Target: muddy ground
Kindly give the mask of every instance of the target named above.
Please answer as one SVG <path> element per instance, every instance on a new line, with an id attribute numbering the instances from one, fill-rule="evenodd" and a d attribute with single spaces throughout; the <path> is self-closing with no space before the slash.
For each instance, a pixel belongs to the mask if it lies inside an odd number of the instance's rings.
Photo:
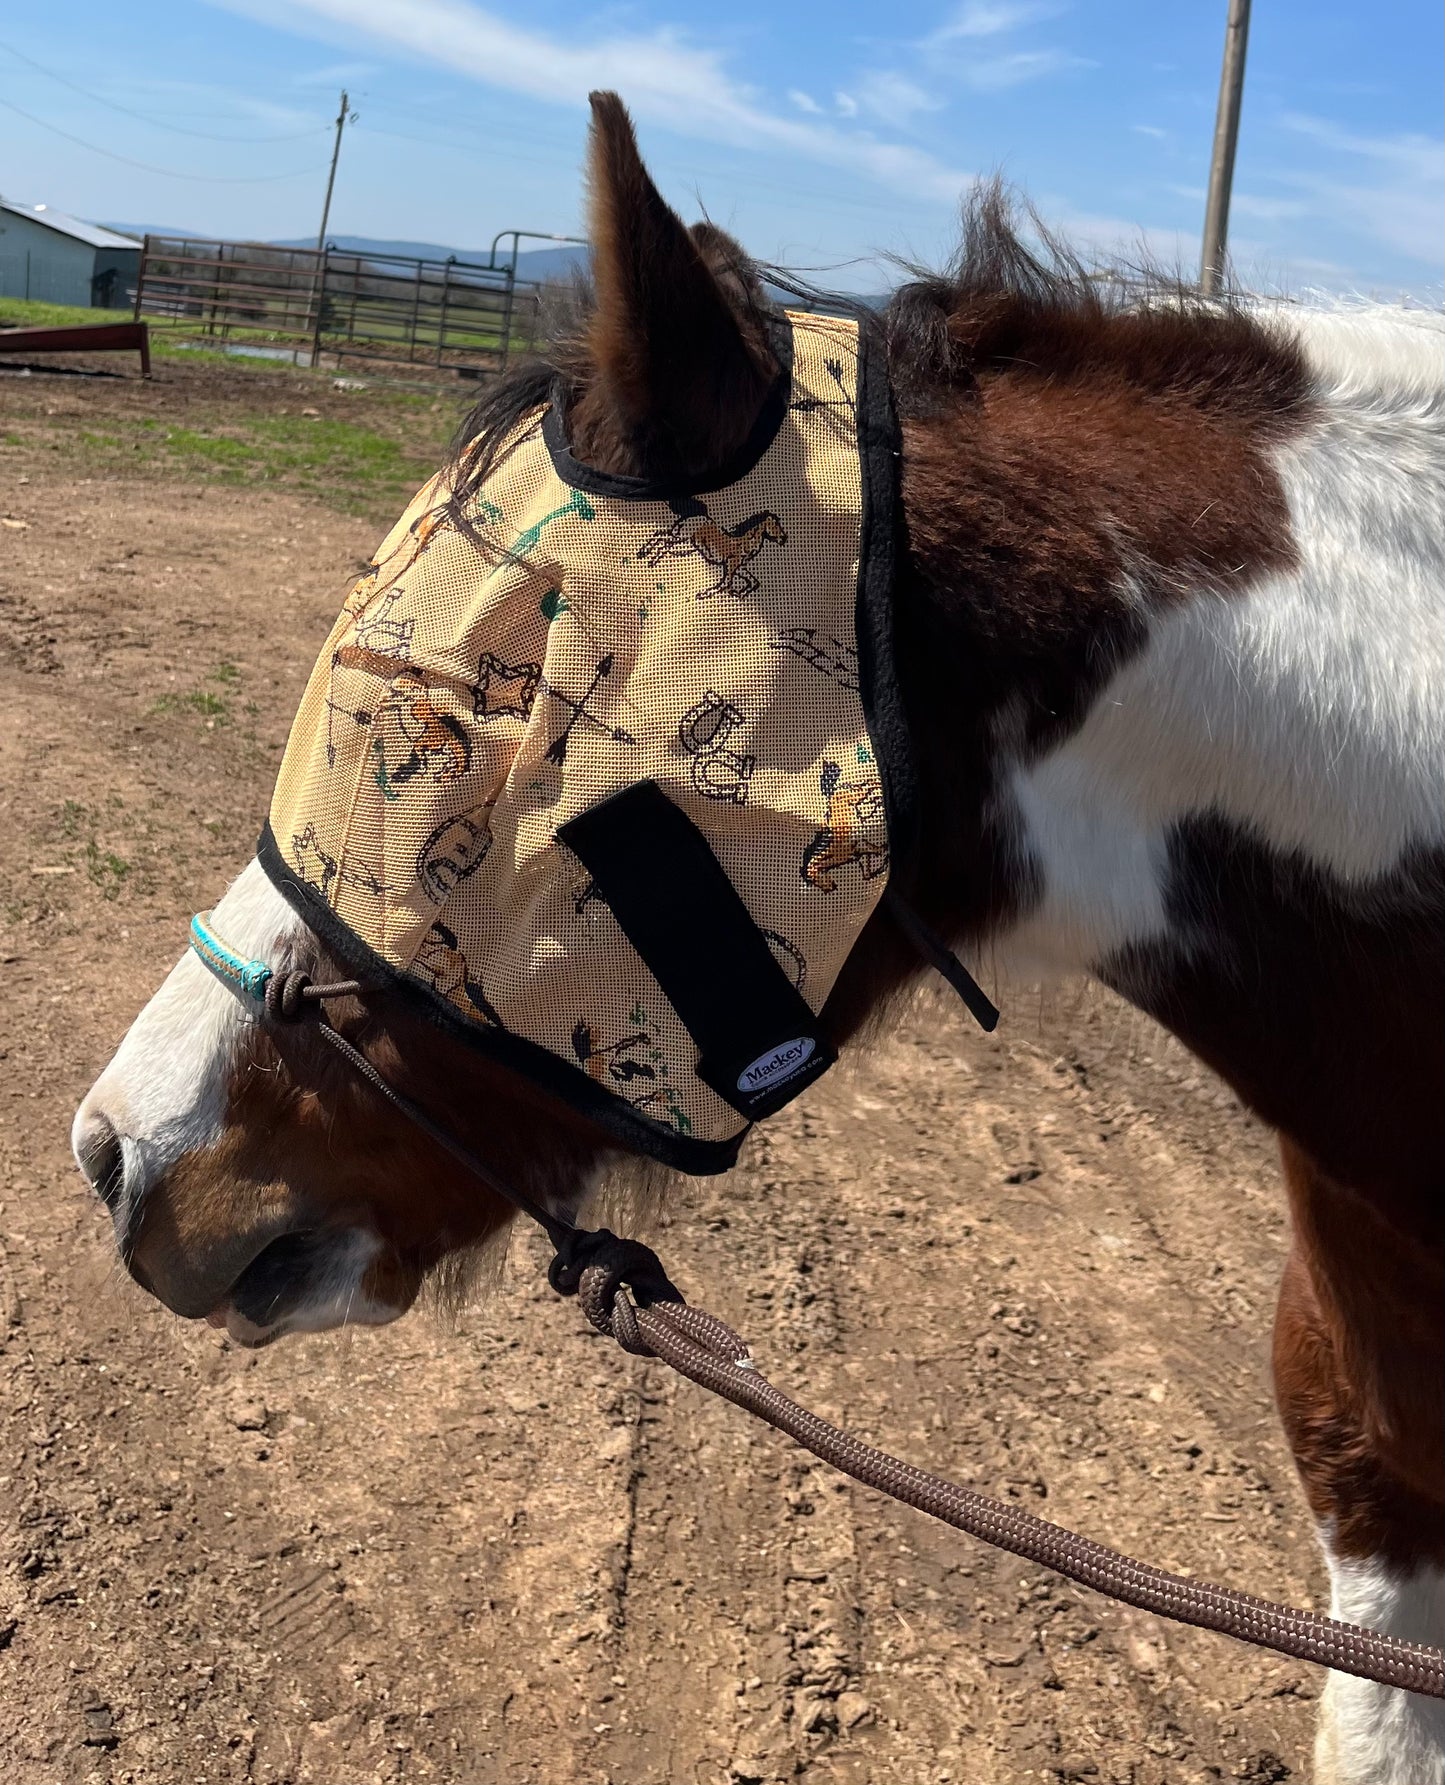
<path id="1" fill-rule="evenodd" d="M 540 1283 L 541 1248 L 523 1235 L 496 1290 L 452 1324 L 418 1313 L 396 1327 L 242 1353 L 205 1326 L 175 1321 L 117 1274 L 106 1219 L 70 1163 L 71 1108 L 255 837 L 295 701 L 342 593 L 389 517 L 346 515 L 314 495 L 76 449 L 81 432 L 280 405 L 362 414 L 366 397 L 293 375 L 260 379 L 168 364 L 155 382 L 0 377 L 0 519 L 0 607 L 0 1237 L 0 1756 L 10 1785 L 365 1785 L 371 1781 L 489 1785 L 741 1785 L 745 1781 L 902 1785 L 1303 1779 L 1318 1672 L 1117 1608 L 841 1482 L 735 1411 L 608 1347 Z M 778 1381 L 904 1455 L 1153 1560 L 1308 1604 L 1323 1598 L 1307 1518 L 1272 1409 L 1266 1358 L 1284 1221 L 1269 1137 L 1166 1036 L 1100 992 L 1012 993 L 995 1038 L 931 1003 L 857 1070 L 836 1072 L 766 1127 L 732 1177 L 692 1185 L 662 1221 L 665 1257 L 688 1292 L 734 1319 Z"/>

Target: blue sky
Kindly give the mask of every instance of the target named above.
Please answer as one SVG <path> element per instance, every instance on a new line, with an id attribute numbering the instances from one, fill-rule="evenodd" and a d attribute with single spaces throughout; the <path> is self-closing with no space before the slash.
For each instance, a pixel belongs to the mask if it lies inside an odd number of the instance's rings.
<path id="1" fill-rule="evenodd" d="M 548 0 L 226 0 L 168 5 L 159 0 L 54 0 L 6 11 L 0 38 L 0 191 L 91 217 L 170 225 L 225 236 L 295 237 L 316 229 L 337 89 L 346 84 L 359 119 L 344 148 L 331 231 L 474 246 L 510 226 L 574 234 L 581 226 L 580 166 L 589 86 L 615 86 L 632 107 L 650 164 L 668 198 L 691 217 L 704 208 L 762 257 L 835 269 L 838 283 L 873 288 L 882 250 L 936 260 L 947 253 L 959 195 L 976 176 L 998 168 L 1028 191 L 1046 217 L 1098 252 L 1145 246 L 1189 267 L 1197 255 L 1225 14 L 1224 0 L 793 0 L 735 0 L 705 8 L 686 0 L 584 5 Z M 1445 200 L 1442 88 L 1445 28 L 1438 0 L 1256 0 L 1230 238 L 1237 262 L 1251 284 L 1441 295 Z"/>

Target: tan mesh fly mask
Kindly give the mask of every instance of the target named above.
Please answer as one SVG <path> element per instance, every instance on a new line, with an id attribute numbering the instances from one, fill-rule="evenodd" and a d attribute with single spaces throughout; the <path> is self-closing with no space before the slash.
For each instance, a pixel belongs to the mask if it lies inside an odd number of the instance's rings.
<path id="1" fill-rule="evenodd" d="M 854 323 L 794 314 L 783 332 L 785 372 L 739 460 L 688 494 L 589 470 L 570 457 L 557 407 L 524 419 L 466 509 L 474 537 L 448 519 L 442 478 L 423 489 L 346 602 L 311 677 L 288 743 L 260 852 L 266 869 L 319 932 L 356 965 L 411 990 L 451 1029 L 569 1099 L 630 1145 L 695 1172 L 727 1166 L 749 1121 L 794 1096 L 834 1058 L 815 1019 L 884 888 L 906 782 L 888 644 L 895 444 L 881 371 L 864 364 Z"/>

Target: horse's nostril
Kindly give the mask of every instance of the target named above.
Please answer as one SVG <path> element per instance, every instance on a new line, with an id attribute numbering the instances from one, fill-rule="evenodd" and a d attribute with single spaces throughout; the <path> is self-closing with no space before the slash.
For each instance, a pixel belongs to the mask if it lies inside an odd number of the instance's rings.
<path id="1" fill-rule="evenodd" d="M 120 1203 L 124 1191 L 125 1165 L 121 1139 L 111 1122 L 102 1116 L 94 1115 L 89 1118 L 76 1143 L 76 1156 L 82 1170 L 95 1191 L 113 1212 Z"/>

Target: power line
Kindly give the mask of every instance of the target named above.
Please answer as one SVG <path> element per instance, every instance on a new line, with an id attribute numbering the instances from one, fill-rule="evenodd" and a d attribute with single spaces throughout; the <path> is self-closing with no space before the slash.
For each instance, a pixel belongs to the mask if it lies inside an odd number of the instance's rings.
<path id="1" fill-rule="evenodd" d="M 89 100 L 154 127 L 197 139 L 234 144 L 270 144 L 310 138 L 329 127 L 316 125 L 305 131 L 268 137 L 233 137 L 186 129 L 112 101 L 66 78 L 8 43 L 0 42 L 0 49 Z M 792 197 L 811 197 L 857 212 L 933 211 L 933 204 L 904 198 L 868 200 L 746 174 L 734 174 L 733 183 L 752 190 L 782 192 Z M 246 184 L 269 183 L 301 177 L 311 169 L 278 175 L 241 177 L 186 174 L 154 166 L 98 147 L 0 98 L 0 103 L 33 123 L 106 158 L 163 176 L 207 183 Z M 480 131 L 476 138 L 422 136 L 370 126 L 372 135 L 438 148 L 495 149 L 497 136 Z M 561 157 L 576 152 L 573 137 L 529 132 L 528 141 L 557 147 L 558 158 L 509 149 L 507 159 L 544 167 L 555 167 Z M 411 117 L 410 109 L 372 100 L 370 109 Z M 676 171 L 700 180 L 704 171 L 681 163 Z"/>
<path id="2" fill-rule="evenodd" d="M 117 154 L 85 140 L 32 114 L 0 96 L 0 106 L 15 113 L 30 122 L 91 152 L 126 165 L 166 177 L 206 183 L 243 184 L 270 183 L 313 176 L 316 170 L 308 168 L 287 173 L 264 176 L 217 176 L 177 172 Z"/>
<path id="3" fill-rule="evenodd" d="M 250 144 L 265 144 L 292 141 L 318 134 L 327 127 L 315 124 L 304 131 L 264 137 L 236 137 L 196 131 L 167 123 L 162 119 L 139 112 L 81 86 L 7 43 L 0 43 L 0 48 L 49 78 L 93 102 L 154 127 L 190 137 L 225 143 Z"/>
<path id="4" fill-rule="evenodd" d="M 946 203 L 904 197 L 856 198 L 822 188 L 800 186 L 795 182 L 768 179 L 764 176 L 733 172 L 728 179 L 729 187 L 781 193 L 793 198 L 809 198 L 851 211 L 896 215 L 900 210 L 931 215 Z M 362 133 L 441 149 L 496 150 L 500 138 L 496 134 L 483 138 L 423 136 L 362 123 Z M 554 159 L 507 147 L 505 151 L 507 161 L 550 167 L 573 164 L 576 144 L 559 144 L 559 157 L 569 152 L 572 159 Z M 705 169 L 687 162 L 669 162 L 667 171 L 699 182 L 718 179 L 717 169 Z"/>
<path id="5" fill-rule="evenodd" d="M 585 127 L 562 130 L 549 130 L 528 124 L 525 141 L 545 147 L 555 148 L 575 157 L 579 143 L 584 139 Z M 361 97 L 370 114 L 380 113 L 409 122 L 417 122 L 417 109 L 413 106 L 400 105 L 365 94 Z M 474 123 L 465 118 L 445 116 L 440 121 L 443 128 L 473 132 L 480 144 L 495 142 L 497 134 L 483 119 Z"/>
<path id="6" fill-rule="evenodd" d="M 496 149 L 499 139 L 496 135 L 471 138 L 454 136 L 450 137 L 424 136 L 366 124 L 360 127 L 369 135 L 414 143 L 435 148 L 481 151 Z M 508 161 L 519 161 L 534 165 L 549 167 L 576 164 L 576 144 L 567 146 L 569 152 L 560 150 L 556 160 L 507 147 L 505 153 Z"/>
<path id="7" fill-rule="evenodd" d="M 795 180 L 772 179 L 735 170 L 728 175 L 728 186 L 764 193 L 780 193 L 792 198 L 814 199 L 850 211 L 894 215 L 903 210 L 926 216 L 956 206 L 957 201 L 910 198 L 902 194 L 874 199 L 848 196 L 835 189 L 801 185 Z M 363 121 L 362 133 L 435 148 L 496 152 L 504 137 L 484 123 L 473 124 L 449 116 L 436 122 L 445 135 L 421 135 Z M 575 165 L 580 137 L 577 132 L 549 131 L 529 126 L 522 141 L 534 148 L 556 148 L 556 157 L 506 145 L 506 161 L 551 168 Z M 717 169 L 682 160 L 669 160 L 664 164 L 668 172 L 698 182 L 719 180 Z M 362 95 L 369 117 L 379 113 L 416 121 L 415 109 Z"/>

